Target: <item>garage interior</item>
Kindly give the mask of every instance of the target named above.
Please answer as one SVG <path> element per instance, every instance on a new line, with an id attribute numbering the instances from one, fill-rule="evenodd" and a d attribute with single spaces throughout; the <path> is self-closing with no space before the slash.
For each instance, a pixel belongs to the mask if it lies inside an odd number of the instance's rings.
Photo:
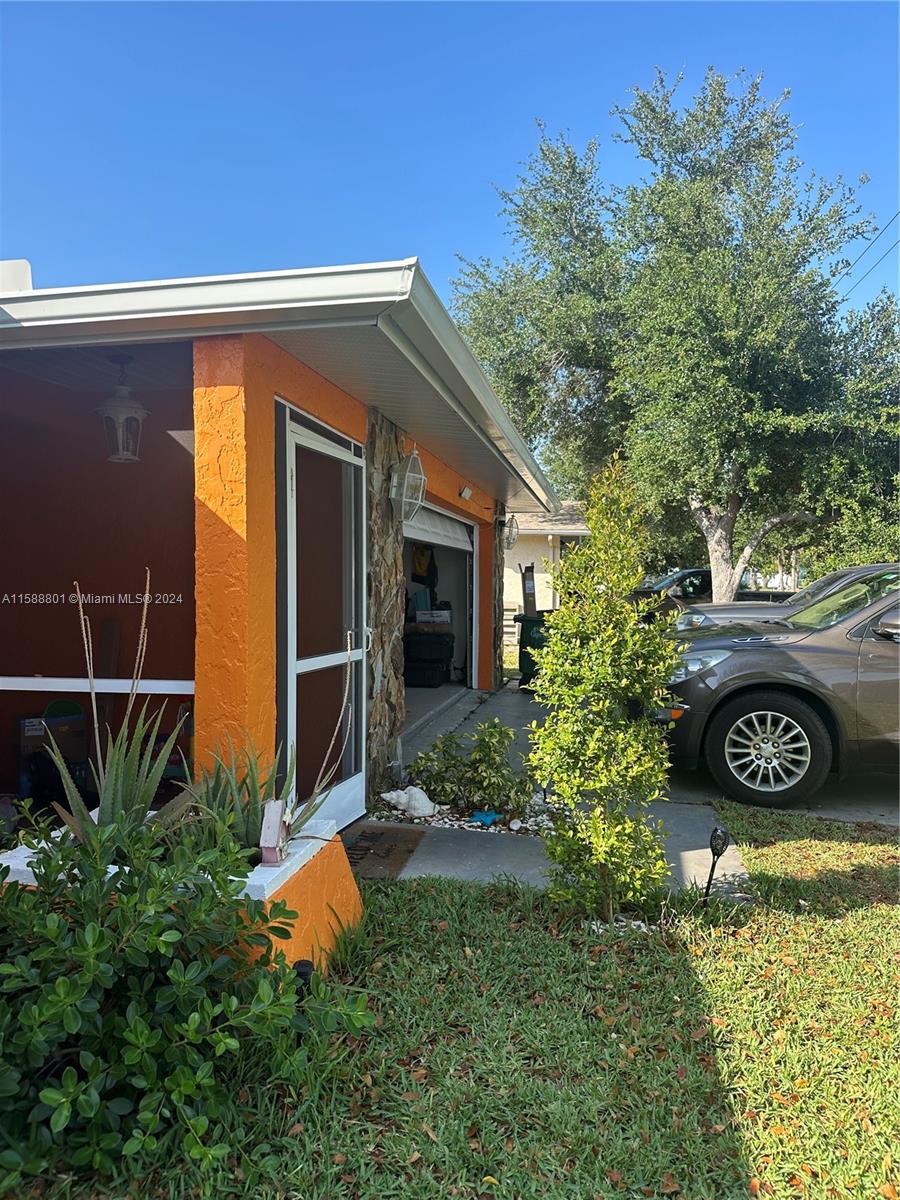
<path id="1" fill-rule="evenodd" d="M 422 507 L 413 521 L 404 524 L 404 570 L 406 594 L 406 616 L 404 628 L 404 671 L 406 702 L 406 732 L 455 699 L 461 690 L 472 686 L 473 658 L 473 608 L 474 558 L 472 530 L 470 526 L 430 507 Z"/>

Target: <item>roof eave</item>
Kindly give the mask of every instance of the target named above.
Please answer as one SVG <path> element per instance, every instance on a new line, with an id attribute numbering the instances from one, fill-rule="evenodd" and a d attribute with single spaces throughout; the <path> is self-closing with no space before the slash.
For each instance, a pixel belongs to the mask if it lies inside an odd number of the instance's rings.
<path id="1" fill-rule="evenodd" d="M 0 295 L 0 349 L 60 346 L 101 342 L 169 340 L 254 331 L 263 332 L 318 326 L 375 325 L 427 375 L 447 402 L 485 444 L 489 444 L 543 510 L 556 511 L 559 501 L 414 257 L 381 263 L 39 290 Z"/>

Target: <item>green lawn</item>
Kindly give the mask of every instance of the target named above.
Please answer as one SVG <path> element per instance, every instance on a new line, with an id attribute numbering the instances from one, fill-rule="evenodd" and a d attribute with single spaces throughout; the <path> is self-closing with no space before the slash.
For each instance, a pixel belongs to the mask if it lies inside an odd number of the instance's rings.
<path id="1" fill-rule="evenodd" d="M 459 1197 L 559 1200 L 623 1197 L 891 1197 L 900 1186 L 891 1154 L 900 1144 L 897 1104 L 897 857 L 892 838 L 874 827 L 847 827 L 722 805 L 764 902 L 735 911 L 668 913 L 663 932 L 617 940 L 558 922 L 544 898 L 517 888 L 468 886 L 438 881 L 368 885 L 366 926 L 347 946 L 335 972 L 338 985 L 369 990 L 379 1024 L 362 1039 L 339 1037 L 311 1046 L 310 1085 L 293 1095 L 262 1082 L 236 1098 L 230 1137 L 236 1150 L 229 1163 L 203 1181 L 171 1156 L 163 1167 L 104 1190 L 58 1181 L 41 1195 L 119 1197 L 249 1196 L 265 1200 L 378 1200 Z"/>

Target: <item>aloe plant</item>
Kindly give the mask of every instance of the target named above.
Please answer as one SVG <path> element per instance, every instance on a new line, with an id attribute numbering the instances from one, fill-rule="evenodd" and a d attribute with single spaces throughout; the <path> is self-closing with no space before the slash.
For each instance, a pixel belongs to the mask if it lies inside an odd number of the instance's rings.
<path id="1" fill-rule="evenodd" d="M 180 720 L 160 748 L 157 742 L 163 709 L 148 719 L 146 705 L 138 714 L 133 730 L 125 721 L 115 736 L 109 736 L 105 755 L 97 766 L 90 764 L 98 797 L 97 817 L 92 817 L 72 777 L 65 759 L 51 735 L 48 751 L 56 767 L 70 808 L 68 812 L 54 801 L 54 808 L 67 826 L 83 841 L 92 827 L 109 825 L 122 818 L 135 825 L 146 821 L 153 807 L 156 794 L 182 725 Z M 186 791 L 155 812 L 153 819 L 167 826 L 188 809 L 191 797 Z"/>
<path id="2" fill-rule="evenodd" d="M 80 840 L 84 841 L 94 827 L 109 825 L 122 818 L 137 824 L 147 821 L 168 761 L 183 724 L 181 719 L 160 748 L 157 743 L 163 712 L 162 708 L 152 717 L 148 717 L 146 703 L 138 714 L 133 730 L 131 726 L 132 711 L 137 696 L 147 648 L 147 617 L 151 573 L 147 570 L 135 661 L 122 725 L 114 737 L 107 726 L 106 753 L 102 750 L 97 706 L 92 634 L 78 581 L 74 582 L 91 702 L 97 762 L 91 762 L 91 770 L 99 800 L 96 821 L 92 816 L 75 784 L 64 758 L 51 734 L 48 752 L 57 769 L 70 809 L 66 810 L 54 802 L 53 807 L 63 821 Z M 168 826 L 185 814 L 190 804 L 190 795 L 183 792 L 154 813 L 154 821 Z"/>
<path id="3" fill-rule="evenodd" d="M 264 808 L 269 801 L 282 800 L 290 817 L 291 834 L 296 835 L 320 807 L 325 798 L 323 793 L 316 794 L 293 811 L 291 801 L 295 770 L 294 755 L 290 759 L 283 783 L 278 785 L 278 765 L 281 755 L 280 748 L 270 771 L 264 772 L 260 767 L 260 757 L 252 745 L 237 754 L 230 746 L 227 759 L 214 755 L 214 769 L 202 771 L 199 783 L 188 788 L 193 805 L 200 813 L 216 817 L 228 825 L 234 837 L 244 848 L 254 850 L 259 847 Z"/>

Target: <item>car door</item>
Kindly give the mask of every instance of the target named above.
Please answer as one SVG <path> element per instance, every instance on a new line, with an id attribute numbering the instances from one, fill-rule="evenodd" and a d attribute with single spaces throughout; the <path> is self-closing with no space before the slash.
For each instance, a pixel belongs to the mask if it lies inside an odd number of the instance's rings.
<path id="1" fill-rule="evenodd" d="M 697 603 L 711 599 L 712 586 L 710 572 L 701 570 L 687 574 L 678 581 L 682 598 L 689 603 Z"/>
<path id="2" fill-rule="evenodd" d="M 872 617 L 866 624 L 860 643 L 857 692 L 857 730 L 860 758 L 863 764 L 878 769 L 897 770 L 900 759 L 900 652 L 900 645 L 893 639 L 878 635 L 875 630 L 884 618 L 900 619 L 900 605 L 895 603 Z"/>

